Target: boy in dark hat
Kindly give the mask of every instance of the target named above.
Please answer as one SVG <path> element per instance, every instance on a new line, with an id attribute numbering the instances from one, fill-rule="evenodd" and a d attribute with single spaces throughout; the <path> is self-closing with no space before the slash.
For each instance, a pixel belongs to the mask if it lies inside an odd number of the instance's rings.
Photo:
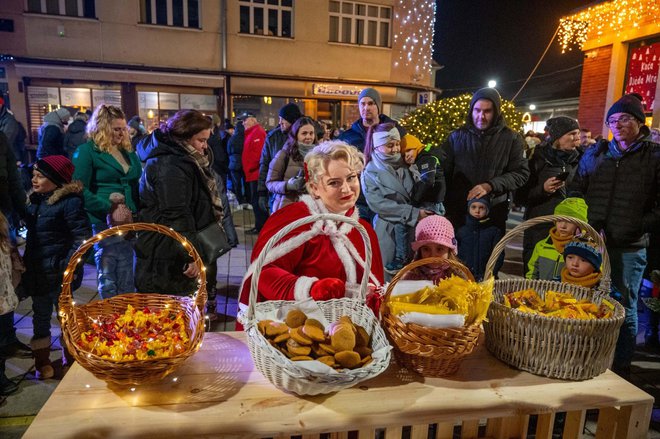
<path id="1" fill-rule="evenodd" d="M 64 271 L 73 253 L 83 242 L 91 236 L 91 226 L 83 204 L 83 186 L 79 181 L 72 182 L 74 167 L 72 163 L 67 157 L 60 155 L 52 155 L 36 161 L 32 181 L 33 191 L 25 220 L 27 229 L 27 239 L 24 260 L 26 271 L 23 276 L 23 284 L 28 294 L 32 296 L 33 322 L 33 336 L 31 343 L 35 361 L 37 379 L 48 379 L 55 375 L 49 359 L 51 340 L 50 323 L 53 311 L 58 309 L 58 300 Z M 82 265 L 78 265 L 71 289 L 79 288 L 82 279 Z M 70 365 L 73 360 L 63 344 L 64 365 Z"/>
<path id="2" fill-rule="evenodd" d="M 502 233 L 499 228 L 494 225 L 489 217 L 490 203 L 488 197 L 476 198 L 468 201 L 468 213 L 466 217 L 465 225 L 460 228 L 457 233 L 458 247 L 458 258 L 465 263 L 474 276 L 476 280 L 480 281 L 483 279 L 487 262 L 495 246 L 502 237 Z M 503 254 L 495 268 L 494 274 L 496 275 L 503 262 Z"/>
<path id="3" fill-rule="evenodd" d="M 565 261 L 565 265 L 561 273 L 561 281 L 567 283 L 573 284 L 589 288 L 595 288 L 600 281 L 601 275 L 602 255 L 595 242 L 586 239 L 576 238 L 565 245 L 563 256 Z"/>

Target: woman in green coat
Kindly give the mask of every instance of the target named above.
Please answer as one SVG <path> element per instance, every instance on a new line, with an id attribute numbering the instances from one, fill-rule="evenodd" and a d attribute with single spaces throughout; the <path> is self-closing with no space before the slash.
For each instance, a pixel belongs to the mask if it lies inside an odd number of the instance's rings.
<path id="1" fill-rule="evenodd" d="M 119 107 L 101 104 L 96 108 L 87 126 L 88 142 L 79 146 L 73 156 L 73 162 L 75 167 L 74 178 L 83 182 L 85 207 L 95 234 L 112 226 L 132 222 L 132 216 L 137 213 L 139 201 L 138 194 L 138 187 L 142 169 L 141 164 L 131 145 L 125 115 Z M 131 242 L 123 235 L 107 238 L 95 245 L 95 259 L 98 276 L 98 292 L 105 299 L 120 294 L 134 291 L 133 250 Z"/>

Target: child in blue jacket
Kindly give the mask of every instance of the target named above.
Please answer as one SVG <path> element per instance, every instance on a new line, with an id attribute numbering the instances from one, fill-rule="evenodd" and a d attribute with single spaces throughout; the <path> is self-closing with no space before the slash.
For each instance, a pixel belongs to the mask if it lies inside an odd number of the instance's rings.
<path id="1" fill-rule="evenodd" d="M 490 203 L 487 198 L 476 198 L 468 201 L 468 212 L 465 225 L 459 228 L 457 235 L 458 245 L 458 257 L 470 270 L 477 281 L 483 280 L 485 270 L 487 262 L 494 248 L 502 237 L 502 233 L 500 229 L 492 223 L 489 217 Z M 496 265 L 494 274 L 496 275 L 503 262 L 503 255 Z"/>

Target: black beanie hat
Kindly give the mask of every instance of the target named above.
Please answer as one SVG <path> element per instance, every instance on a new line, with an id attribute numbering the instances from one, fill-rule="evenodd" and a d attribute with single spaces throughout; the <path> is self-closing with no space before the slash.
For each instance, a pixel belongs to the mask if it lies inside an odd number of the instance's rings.
<path id="1" fill-rule="evenodd" d="M 553 143 L 565 134 L 569 132 L 574 130 L 579 129 L 579 124 L 575 119 L 565 116 L 557 116 L 547 120 L 546 125 L 550 136 L 549 141 L 551 145 Z"/>
<path id="2" fill-rule="evenodd" d="M 293 103 L 289 103 L 280 108 L 279 112 L 279 116 L 284 119 L 291 124 L 295 123 L 302 115 L 297 105 Z"/>
<path id="3" fill-rule="evenodd" d="M 642 123 L 645 123 L 646 118 L 642 102 L 636 94 L 628 94 L 623 96 L 611 106 L 607 113 L 606 121 L 608 120 L 612 114 L 621 113 L 625 113 L 629 114 Z"/>

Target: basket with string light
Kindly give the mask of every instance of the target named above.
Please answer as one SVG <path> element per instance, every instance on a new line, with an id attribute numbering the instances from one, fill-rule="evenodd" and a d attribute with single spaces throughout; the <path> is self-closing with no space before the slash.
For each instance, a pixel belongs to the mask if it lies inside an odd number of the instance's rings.
<path id="1" fill-rule="evenodd" d="M 98 378 L 105 381 L 121 385 L 139 385 L 158 381 L 171 373 L 187 359 L 200 349 L 204 332 L 204 310 L 207 297 L 206 284 L 206 270 L 199 254 L 192 244 L 184 237 L 169 227 L 148 223 L 131 223 L 110 228 L 99 233 L 84 242 L 72 256 L 64 272 L 62 290 L 59 299 L 59 317 L 64 341 L 70 353 L 79 364 Z M 191 297 L 162 294 L 130 293 L 86 304 L 79 304 L 74 301 L 71 286 L 76 266 L 83 261 L 85 253 L 97 243 L 111 236 L 121 236 L 131 232 L 158 232 L 178 241 L 193 260 L 199 272 L 197 279 L 197 290 Z M 182 349 L 174 354 L 152 358 L 123 360 L 112 359 L 87 350 L 82 342 L 83 334 L 91 330 L 98 321 L 106 317 L 125 313 L 131 308 L 141 310 L 160 310 L 182 316 L 188 340 L 182 345 Z"/>

